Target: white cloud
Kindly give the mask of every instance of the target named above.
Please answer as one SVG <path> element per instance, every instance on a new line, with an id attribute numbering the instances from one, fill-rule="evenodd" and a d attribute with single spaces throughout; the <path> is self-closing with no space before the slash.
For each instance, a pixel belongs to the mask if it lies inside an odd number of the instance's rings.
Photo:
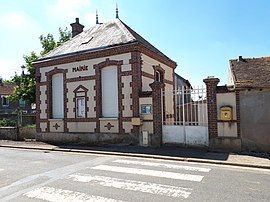
<path id="1" fill-rule="evenodd" d="M 15 73 L 16 71 L 19 75 L 21 72 L 21 70 L 20 65 L 23 64 L 23 59 L 19 59 L 18 61 L 10 59 L 2 58 L 0 58 L 0 76 L 4 79 L 9 79 L 16 74 Z"/>
<path id="2" fill-rule="evenodd" d="M 40 30 L 40 26 L 29 16 L 26 13 L 22 12 L 11 12 L 7 13 L 4 13 L 0 15 L 0 25 L 2 29 L 5 28 L 5 31 L 20 31 L 20 34 L 22 30 L 24 32 L 31 31 L 31 32 L 34 30 Z"/>

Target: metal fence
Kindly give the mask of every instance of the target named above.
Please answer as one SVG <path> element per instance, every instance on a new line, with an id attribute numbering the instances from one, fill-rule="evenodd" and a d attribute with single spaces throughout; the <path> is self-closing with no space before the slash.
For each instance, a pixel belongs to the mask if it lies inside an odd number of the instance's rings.
<path id="1" fill-rule="evenodd" d="M 165 102 L 163 113 L 163 125 L 174 125 L 203 126 L 207 126 L 208 122 L 207 109 L 206 90 L 204 86 L 195 88 L 190 88 L 183 86 L 177 90 L 171 91 L 163 91 L 163 102 Z"/>

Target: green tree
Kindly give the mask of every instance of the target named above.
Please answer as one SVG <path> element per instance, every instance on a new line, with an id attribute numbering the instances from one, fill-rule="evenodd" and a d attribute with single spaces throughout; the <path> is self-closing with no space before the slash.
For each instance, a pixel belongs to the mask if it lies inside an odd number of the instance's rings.
<path id="1" fill-rule="evenodd" d="M 38 59 L 38 58 L 43 56 L 52 50 L 61 45 L 65 42 L 69 40 L 71 37 L 71 32 L 67 30 L 67 28 L 63 31 L 60 27 L 59 30 L 59 37 L 58 41 L 55 40 L 53 35 L 48 33 L 46 37 L 42 35 L 39 37 L 42 48 L 42 51 L 40 52 L 40 56 L 35 53 L 36 52 L 31 52 L 30 54 L 26 55 L 23 56 L 25 63 L 23 66 L 26 70 L 26 72 L 21 75 L 15 74 L 15 75 L 11 80 L 11 82 L 15 83 L 17 86 L 14 92 L 10 97 L 11 100 L 17 101 L 21 99 L 23 99 L 29 103 L 35 103 L 35 88 L 36 84 L 35 77 L 35 69 L 33 65 L 33 62 Z"/>

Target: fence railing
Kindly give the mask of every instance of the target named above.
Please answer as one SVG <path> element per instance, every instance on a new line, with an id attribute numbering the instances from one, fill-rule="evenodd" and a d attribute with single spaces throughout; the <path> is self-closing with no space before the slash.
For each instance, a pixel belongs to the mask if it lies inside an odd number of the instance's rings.
<path id="1" fill-rule="evenodd" d="M 206 90 L 204 86 L 195 88 L 190 88 L 183 86 L 182 87 L 172 91 L 163 91 L 163 125 L 178 125 L 201 126 L 207 126 L 208 120 L 207 113 L 207 109 Z"/>

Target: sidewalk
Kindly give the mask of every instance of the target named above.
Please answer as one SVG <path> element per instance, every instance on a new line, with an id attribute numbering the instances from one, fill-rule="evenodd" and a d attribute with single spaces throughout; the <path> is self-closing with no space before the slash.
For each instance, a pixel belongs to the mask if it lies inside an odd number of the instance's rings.
<path id="1" fill-rule="evenodd" d="M 139 157 L 156 159 L 171 160 L 193 162 L 207 163 L 229 165 L 249 167 L 258 168 L 270 169 L 270 154 L 259 154 L 255 153 L 251 154 L 237 154 L 233 153 L 211 152 L 204 150 L 193 149 L 176 147 L 170 147 L 152 148 L 136 146 L 120 145 L 89 146 L 71 145 L 54 145 L 40 142 L 31 141 L 27 142 L 0 140 L 0 147 L 25 149 L 44 150 L 51 151 L 72 152 L 87 153 L 96 154 L 115 155 L 122 156 Z"/>

